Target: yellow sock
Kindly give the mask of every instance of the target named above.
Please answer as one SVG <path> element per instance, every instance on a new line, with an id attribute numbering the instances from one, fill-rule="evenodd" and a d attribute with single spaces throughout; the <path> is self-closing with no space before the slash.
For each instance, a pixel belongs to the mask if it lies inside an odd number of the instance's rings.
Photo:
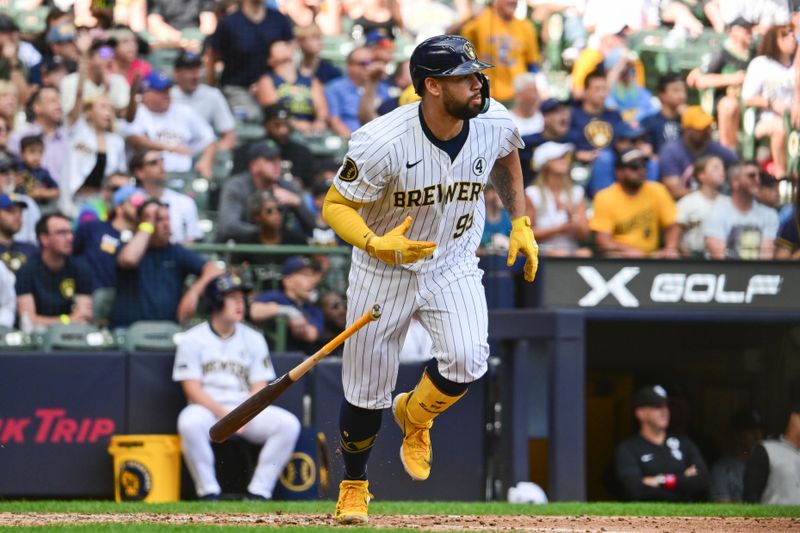
<path id="1" fill-rule="evenodd" d="M 406 406 L 406 413 L 409 421 L 416 426 L 425 426 L 430 427 L 434 418 L 447 409 L 467 393 L 465 391 L 457 396 L 452 396 L 445 394 L 438 389 L 430 378 L 427 371 L 425 371 L 416 387 L 411 393 Z"/>

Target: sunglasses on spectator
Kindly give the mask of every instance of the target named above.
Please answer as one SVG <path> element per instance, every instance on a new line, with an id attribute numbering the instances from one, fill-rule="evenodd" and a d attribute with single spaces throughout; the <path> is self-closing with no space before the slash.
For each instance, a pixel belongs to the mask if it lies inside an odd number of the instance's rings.
<path id="1" fill-rule="evenodd" d="M 273 214 L 280 211 L 277 208 L 269 207 L 262 209 L 262 213 L 269 215 Z"/>

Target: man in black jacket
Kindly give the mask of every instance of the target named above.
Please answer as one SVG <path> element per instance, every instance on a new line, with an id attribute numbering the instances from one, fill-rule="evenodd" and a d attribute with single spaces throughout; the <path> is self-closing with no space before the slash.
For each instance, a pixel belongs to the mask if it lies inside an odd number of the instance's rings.
<path id="1" fill-rule="evenodd" d="M 670 417 L 667 394 L 663 387 L 656 385 L 640 389 L 634 396 L 634 413 L 640 425 L 639 433 L 619 444 L 617 448 L 615 465 L 617 478 L 623 490 L 624 497 L 629 500 L 679 501 L 696 500 L 703 497 L 708 485 L 708 473 L 706 465 L 697 447 L 688 437 L 667 435 Z"/>

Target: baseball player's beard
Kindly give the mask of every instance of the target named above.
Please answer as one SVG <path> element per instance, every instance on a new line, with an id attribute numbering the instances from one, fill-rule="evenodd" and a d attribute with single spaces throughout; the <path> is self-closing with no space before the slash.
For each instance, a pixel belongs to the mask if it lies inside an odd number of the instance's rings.
<path id="1" fill-rule="evenodd" d="M 471 99 L 465 103 L 457 102 L 449 93 L 445 92 L 443 103 L 446 111 L 451 115 L 462 120 L 469 120 L 476 117 L 480 112 L 481 104 L 473 104 Z"/>

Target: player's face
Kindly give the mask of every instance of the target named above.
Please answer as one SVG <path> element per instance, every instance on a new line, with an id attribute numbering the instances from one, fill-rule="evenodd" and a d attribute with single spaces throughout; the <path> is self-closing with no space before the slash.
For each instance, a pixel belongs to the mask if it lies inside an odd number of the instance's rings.
<path id="1" fill-rule="evenodd" d="M 477 116 L 480 112 L 482 99 L 480 93 L 482 85 L 480 81 L 476 75 L 471 74 L 463 76 L 439 78 L 442 89 L 442 99 L 445 110 L 451 115 L 462 120 L 468 120 Z"/>
<path id="2" fill-rule="evenodd" d="M 648 425 L 653 429 L 664 431 L 668 428 L 670 420 L 670 414 L 669 407 L 666 405 L 656 407 L 644 407 L 639 409 L 643 412 L 642 420 L 641 418 L 642 424 Z"/>
<path id="3" fill-rule="evenodd" d="M 245 311 L 245 302 L 244 293 L 241 291 L 235 291 L 224 295 L 224 302 L 222 311 L 224 319 L 231 322 L 237 322 L 244 319 Z"/>

